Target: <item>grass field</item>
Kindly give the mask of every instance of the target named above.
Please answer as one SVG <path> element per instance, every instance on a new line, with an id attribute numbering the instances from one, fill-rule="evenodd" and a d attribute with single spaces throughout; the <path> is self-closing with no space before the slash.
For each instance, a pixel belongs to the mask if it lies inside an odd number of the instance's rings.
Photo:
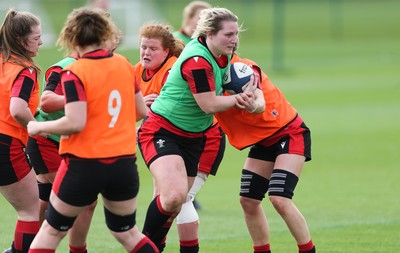
<path id="1" fill-rule="evenodd" d="M 209 1 L 220 6 L 228 7 L 236 13 L 247 30 L 241 36 L 240 54 L 257 62 L 297 109 L 312 131 L 313 151 L 313 160 L 306 164 L 295 193 L 294 201 L 307 219 L 318 252 L 331 253 L 347 252 L 352 253 L 391 253 L 400 252 L 400 203 L 398 195 L 400 188 L 399 154 L 400 148 L 400 17 L 398 13 L 400 2 L 395 0 L 369 1 L 355 0 L 285 1 L 283 24 L 282 58 L 275 58 L 274 50 L 280 50 L 273 40 L 274 14 L 274 1 L 237 1 Z M 228 147 L 218 175 L 210 178 L 197 197 L 204 209 L 199 212 L 201 218 L 200 237 L 201 252 L 208 253 L 231 252 L 239 253 L 252 252 L 252 244 L 245 225 L 238 199 L 241 166 L 247 154 Z M 98 206 L 89 235 L 88 248 L 90 252 L 124 252 L 109 233 L 104 223 L 103 208 Z M 270 222 L 272 252 L 277 253 L 297 252 L 297 248 L 285 225 L 266 200 L 264 206 Z M 0 250 L 7 247 L 11 241 L 16 215 L 4 198 L 0 197 Z M 138 161 L 141 178 L 141 185 L 137 222 L 140 229 L 152 192 L 152 180 L 140 157 Z M 160 1 L 155 2 L 166 20 L 176 27 L 180 25 L 181 10 L 185 1 Z M 44 68 L 59 59 L 62 54 L 54 49 L 43 49 L 37 59 L 40 65 Z M 166 253 L 179 252 L 177 233 L 174 226 L 168 237 Z M 60 27 L 69 8 L 54 9 L 54 1 L 42 1 L 50 8 Z M 118 51 L 125 55 L 134 63 L 138 61 L 138 50 Z M 67 244 L 65 239 L 58 252 L 66 252 Z M 275 68 L 276 61 L 282 61 L 280 68 Z"/>

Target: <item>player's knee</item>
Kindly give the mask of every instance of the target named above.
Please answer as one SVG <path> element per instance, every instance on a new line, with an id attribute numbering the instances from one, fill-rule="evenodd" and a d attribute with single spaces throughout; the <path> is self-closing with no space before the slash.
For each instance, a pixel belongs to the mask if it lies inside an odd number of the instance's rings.
<path id="1" fill-rule="evenodd" d="M 46 202 L 49 202 L 49 198 L 51 193 L 52 185 L 51 183 L 42 183 L 38 182 L 39 195 L 39 199 Z"/>
<path id="2" fill-rule="evenodd" d="M 124 232 L 129 230 L 133 228 L 136 224 L 136 210 L 133 214 L 123 216 L 117 215 L 111 212 L 106 208 L 104 207 L 105 218 L 107 227 L 113 232 Z"/>
<path id="3" fill-rule="evenodd" d="M 242 208 L 244 212 L 249 213 L 251 213 L 255 211 L 257 206 L 259 206 L 261 203 L 261 201 L 259 200 L 249 198 L 241 196 L 240 199 L 240 203 Z"/>
<path id="4" fill-rule="evenodd" d="M 289 208 L 292 204 L 292 200 L 288 198 L 279 196 L 269 196 L 269 199 L 274 208 L 281 216 L 285 216 L 285 215 L 289 209 L 288 206 Z"/>
<path id="5" fill-rule="evenodd" d="M 250 198 L 250 199 L 262 201 L 264 199 L 265 195 L 268 190 L 269 180 L 255 173 L 245 169 L 243 169 L 242 172 L 240 190 L 240 196 L 243 197 Z M 246 198 L 240 198 L 244 200 Z"/>
<path id="6" fill-rule="evenodd" d="M 294 174 L 288 171 L 277 169 L 275 169 L 272 174 L 270 179 L 269 188 L 268 192 L 270 201 L 278 212 L 282 212 L 286 209 L 286 205 L 291 205 L 291 200 L 294 194 L 294 191 L 298 181 L 298 177 Z"/>
<path id="7" fill-rule="evenodd" d="M 177 224 L 183 224 L 195 222 L 199 220 L 199 217 L 197 212 L 194 206 L 192 201 L 191 201 L 183 204 L 181 209 L 177 217 Z"/>
<path id="8" fill-rule="evenodd" d="M 182 204 L 186 202 L 187 196 L 188 195 L 183 192 L 173 191 L 171 191 L 166 194 L 161 194 L 161 202 L 163 209 L 169 212 L 173 212 L 177 211 L 181 208 Z"/>
<path id="9" fill-rule="evenodd" d="M 50 201 L 46 213 L 46 219 L 47 223 L 55 229 L 59 231 L 68 231 L 72 226 L 76 218 L 77 217 L 68 217 L 60 213 L 55 209 L 51 203 Z"/>

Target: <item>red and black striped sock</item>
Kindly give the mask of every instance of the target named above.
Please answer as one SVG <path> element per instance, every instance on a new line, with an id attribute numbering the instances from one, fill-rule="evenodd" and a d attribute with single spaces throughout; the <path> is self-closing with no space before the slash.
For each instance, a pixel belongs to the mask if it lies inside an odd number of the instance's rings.
<path id="1" fill-rule="evenodd" d="M 194 239 L 196 240 L 183 241 L 185 240 L 180 240 L 180 253 L 198 253 L 199 251 L 199 244 L 198 239 Z"/>
<path id="2" fill-rule="evenodd" d="M 15 228 L 14 239 L 14 245 L 15 249 L 19 252 L 28 252 L 30 246 L 35 236 L 38 232 L 40 227 L 40 225 L 39 221 L 27 221 L 17 220 L 16 229 Z"/>
<path id="3" fill-rule="evenodd" d="M 144 238 L 139 241 L 139 242 L 135 247 L 130 253 L 157 253 L 159 252 L 156 246 L 155 245 L 149 238 L 145 237 Z"/>

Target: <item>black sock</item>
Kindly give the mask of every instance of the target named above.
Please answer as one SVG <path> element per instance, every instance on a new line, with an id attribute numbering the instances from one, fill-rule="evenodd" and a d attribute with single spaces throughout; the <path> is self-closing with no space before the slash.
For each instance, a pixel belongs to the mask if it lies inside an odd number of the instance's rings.
<path id="1" fill-rule="evenodd" d="M 156 233 L 151 237 L 155 240 L 153 241 L 160 241 L 160 243 L 155 245 L 159 248 L 160 253 L 163 252 L 163 251 L 166 246 L 166 237 L 173 223 L 173 221 L 170 221 L 168 220 L 157 233 Z"/>
<path id="2" fill-rule="evenodd" d="M 168 213 L 163 210 L 160 202 L 159 201 L 159 194 L 150 204 L 147 211 L 143 229 L 142 231 L 145 235 L 149 237 L 152 242 L 157 246 L 161 244 L 165 236 L 164 234 L 163 236 L 162 230 L 164 225 L 168 220 L 172 214 Z"/>

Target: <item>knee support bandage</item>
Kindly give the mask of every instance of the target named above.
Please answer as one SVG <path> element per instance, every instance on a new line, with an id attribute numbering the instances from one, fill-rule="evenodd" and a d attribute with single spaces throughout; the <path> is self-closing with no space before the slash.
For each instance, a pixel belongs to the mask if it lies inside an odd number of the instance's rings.
<path id="1" fill-rule="evenodd" d="M 104 207 L 105 218 L 107 226 L 111 231 L 116 232 L 122 232 L 127 231 L 131 229 L 135 226 L 136 222 L 136 211 L 132 214 L 124 216 L 122 216 L 114 214 Z"/>
<path id="2" fill-rule="evenodd" d="M 243 169 L 242 172 L 240 190 L 240 196 L 241 196 L 262 201 L 268 189 L 269 180 L 255 173 L 245 169 Z"/>
<path id="3" fill-rule="evenodd" d="M 285 197 L 291 199 L 293 199 L 292 198 L 294 194 L 294 190 L 296 186 L 298 181 L 298 177 L 294 174 L 288 171 L 283 170 L 279 169 L 274 169 L 273 173 L 272 173 L 269 185 L 269 191 L 268 189 L 269 196 L 278 196 Z"/>
<path id="4" fill-rule="evenodd" d="M 177 217 L 177 224 L 182 224 L 191 223 L 199 220 L 199 217 L 197 212 L 194 207 L 192 200 L 189 200 L 183 204 L 181 209 Z"/>
<path id="5" fill-rule="evenodd" d="M 60 213 L 52 206 L 51 202 L 49 202 L 47 211 L 46 212 L 46 221 L 54 228 L 59 231 L 68 231 L 72 226 L 76 218 L 77 217 L 68 217 Z"/>
<path id="6" fill-rule="evenodd" d="M 43 201 L 49 202 L 50 192 L 51 194 L 52 184 L 50 183 L 42 183 L 38 182 L 39 194 L 39 199 Z"/>

